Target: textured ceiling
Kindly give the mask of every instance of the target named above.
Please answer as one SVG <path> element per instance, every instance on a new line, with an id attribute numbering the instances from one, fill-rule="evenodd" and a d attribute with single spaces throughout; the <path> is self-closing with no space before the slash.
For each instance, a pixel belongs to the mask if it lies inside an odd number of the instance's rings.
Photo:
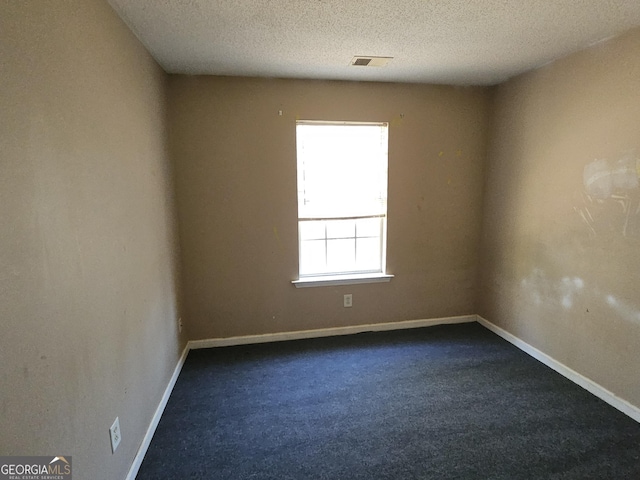
<path id="1" fill-rule="evenodd" d="M 599 41 L 640 25 L 640 0 L 108 0 L 113 7 L 167 72 L 175 73 L 431 83 L 467 85 L 485 85 L 494 84 Z M 349 65 L 355 55 L 395 57 L 388 65 L 383 67 L 359 67 Z"/>

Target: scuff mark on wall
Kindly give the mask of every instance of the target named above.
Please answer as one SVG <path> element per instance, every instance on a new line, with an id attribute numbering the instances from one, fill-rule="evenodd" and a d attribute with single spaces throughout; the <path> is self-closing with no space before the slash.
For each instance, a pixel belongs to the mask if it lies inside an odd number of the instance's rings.
<path id="1" fill-rule="evenodd" d="M 583 177 L 584 190 L 582 194 L 583 204 L 574 209 L 588 229 L 591 236 L 596 236 L 605 233 L 621 233 L 623 237 L 640 235 L 640 180 L 640 159 L 634 153 L 629 153 L 612 163 L 605 159 L 597 159 L 584 166 Z"/>
<path id="2" fill-rule="evenodd" d="M 566 309 L 570 309 L 573 305 L 574 300 L 574 296 L 584 288 L 584 282 L 581 278 L 575 277 L 572 278 L 568 277 L 563 277 L 561 280 L 561 284 L 559 290 L 562 296 L 561 305 Z"/>
<path id="3" fill-rule="evenodd" d="M 527 277 L 523 278 L 520 282 L 520 286 L 525 296 L 536 306 L 547 305 L 559 305 L 566 310 L 572 309 L 580 297 L 584 300 L 592 301 L 605 305 L 626 321 L 640 322 L 640 309 L 635 307 L 631 303 L 604 291 L 597 287 L 587 290 L 585 281 L 577 276 L 564 276 L 559 281 L 549 277 L 539 268 L 533 268 Z M 590 312 L 589 308 L 586 308 L 586 313 Z"/>
<path id="4" fill-rule="evenodd" d="M 583 290 L 585 286 L 585 282 L 580 278 L 576 276 L 566 276 L 557 281 L 548 278 L 544 272 L 538 268 L 534 268 L 531 272 L 528 277 L 522 279 L 520 285 L 530 298 L 533 303 L 538 306 L 544 303 L 560 305 L 566 310 L 572 309 L 575 299 Z"/>
<path id="5" fill-rule="evenodd" d="M 529 295 L 533 303 L 537 306 L 541 305 L 543 302 L 547 303 L 553 294 L 553 290 L 550 286 L 545 274 L 540 268 L 534 268 L 531 272 L 528 277 L 521 279 L 521 288 Z"/>
<path id="6" fill-rule="evenodd" d="M 610 294 L 606 296 L 606 303 L 621 316 L 628 320 L 640 322 L 640 312 L 627 303 L 619 299 L 614 296 Z"/>

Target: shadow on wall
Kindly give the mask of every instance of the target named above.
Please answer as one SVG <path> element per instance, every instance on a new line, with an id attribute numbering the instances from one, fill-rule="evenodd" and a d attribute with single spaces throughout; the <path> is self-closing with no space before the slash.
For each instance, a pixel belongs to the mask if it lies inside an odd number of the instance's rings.
<path id="1" fill-rule="evenodd" d="M 634 153 L 628 153 L 616 161 L 612 162 L 605 159 L 597 159 L 585 165 L 583 176 L 584 190 L 582 194 L 583 205 L 574 208 L 588 228 L 591 236 L 595 236 L 605 233 L 619 233 L 625 237 L 629 236 L 640 237 L 640 158 Z"/>

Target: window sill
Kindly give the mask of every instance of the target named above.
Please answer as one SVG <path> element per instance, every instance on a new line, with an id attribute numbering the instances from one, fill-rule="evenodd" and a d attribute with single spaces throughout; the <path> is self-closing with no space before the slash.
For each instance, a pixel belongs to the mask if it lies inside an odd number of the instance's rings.
<path id="1" fill-rule="evenodd" d="M 389 282 L 394 277 L 393 275 L 378 273 L 374 273 L 372 274 L 333 275 L 329 276 L 303 277 L 302 279 L 291 281 L 296 288 L 301 288 L 327 286 L 346 285 Z"/>

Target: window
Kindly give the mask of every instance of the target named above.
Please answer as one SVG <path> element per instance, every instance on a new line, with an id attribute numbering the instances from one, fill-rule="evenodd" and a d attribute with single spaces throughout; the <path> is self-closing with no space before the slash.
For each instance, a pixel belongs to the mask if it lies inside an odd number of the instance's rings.
<path id="1" fill-rule="evenodd" d="M 387 206 L 388 123 L 366 123 L 298 121 L 296 127 L 297 151 L 299 259 L 299 282 L 319 277 L 334 277 L 334 280 L 390 278 L 385 273 Z"/>

